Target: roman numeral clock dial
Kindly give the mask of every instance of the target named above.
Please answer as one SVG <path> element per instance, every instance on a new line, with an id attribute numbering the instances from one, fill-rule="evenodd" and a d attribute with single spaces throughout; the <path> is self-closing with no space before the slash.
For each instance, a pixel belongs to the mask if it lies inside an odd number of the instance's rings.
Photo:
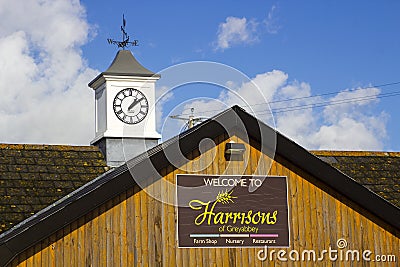
<path id="1" fill-rule="evenodd" d="M 118 119 L 127 124 L 136 124 L 142 121 L 147 115 L 149 108 L 147 99 L 144 94 L 140 91 L 136 89 L 132 88 L 126 88 L 117 93 L 115 97 L 113 102 L 113 106 L 114 112 Z"/>

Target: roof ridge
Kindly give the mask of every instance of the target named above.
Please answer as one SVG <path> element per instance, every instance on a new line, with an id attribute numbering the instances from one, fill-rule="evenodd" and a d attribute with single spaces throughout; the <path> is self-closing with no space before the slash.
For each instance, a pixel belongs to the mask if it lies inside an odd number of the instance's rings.
<path id="1" fill-rule="evenodd" d="M 400 152 L 379 151 L 350 151 L 330 150 L 310 150 L 309 152 L 315 155 L 320 156 L 324 156 L 328 157 L 329 156 L 343 156 L 348 157 L 352 156 L 357 157 L 400 157 Z"/>
<path id="2" fill-rule="evenodd" d="M 90 145 L 85 146 L 81 145 L 62 145 L 40 144 L 16 144 L 0 143 L 0 150 L 47 150 L 68 151 L 98 151 L 98 147 Z"/>

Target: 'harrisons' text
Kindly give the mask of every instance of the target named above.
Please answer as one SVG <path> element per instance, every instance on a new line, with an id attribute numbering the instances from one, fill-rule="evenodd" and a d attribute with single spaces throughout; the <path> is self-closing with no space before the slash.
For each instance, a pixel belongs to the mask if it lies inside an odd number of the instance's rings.
<path id="1" fill-rule="evenodd" d="M 203 202 L 199 200 L 191 200 L 189 203 L 190 208 L 194 210 L 202 210 L 203 212 L 196 217 L 195 222 L 196 225 L 200 225 L 205 222 L 209 225 L 214 224 L 214 225 L 231 223 L 250 224 L 275 224 L 277 221 L 277 217 L 278 211 L 276 210 L 272 212 L 260 212 L 262 211 L 253 212 L 253 210 L 249 210 L 246 212 L 214 212 L 215 206 L 218 202 L 216 201 L 210 205 L 211 202 Z"/>

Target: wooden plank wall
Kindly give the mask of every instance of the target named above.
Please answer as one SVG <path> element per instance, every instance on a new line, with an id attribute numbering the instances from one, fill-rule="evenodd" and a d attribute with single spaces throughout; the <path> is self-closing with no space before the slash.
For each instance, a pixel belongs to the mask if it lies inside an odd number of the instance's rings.
<path id="1" fill-rule="evenodd" d="M 148 196 L 145 192 L 136 186 L 101 206 L 21 254 L 9 266 L 175 266 L 332 266 L 376 266 L 365 262 L 332 262 L 328 260 L 321 262 L 282 262 L 278 260 L 263 262 L 257 259 L 258 248 L 200 249 L 176 249 L 176 215 L 174 206 L 163 203 Z M 378 254 L 398 254 L 400 250 L 400 241 L 395 235 L 381 227 L 382 223 L 377 224 L 378 220 L 317 181 L 283 159 L 272 160 L 255 148 L 247 144 L 246 158 L 244 162 L 226 162 L 224 156 L 225 144 L 231 140 L 242 142 L 237 137 L 229 138 L 221 136 L 216 139 L 217 147 L 206 152 L 200 158 L 198 150 L 193 152 L 188 157 L 195 159 L 179 169 L 170 166 L 162 171 L 163 179 L 150 186 L 147 191 L 170 203 L 175 199 L 175 190 L 173 186 L 176 173 L 190 173 L 194 170 L 203 169 L 197 173 L 208 174 L 263 174 L 288 176 L 288 187 L 290 226 L 290 248 L 285 251 L 293 250 L 314 249 L 318 252 L 329 248 L 336 249 L 336 243 L 339 238 L 347 239 L 349 249 L 370 250 Z M 398 262 L 384 265 L 385 266 L 397 266 Z"/>

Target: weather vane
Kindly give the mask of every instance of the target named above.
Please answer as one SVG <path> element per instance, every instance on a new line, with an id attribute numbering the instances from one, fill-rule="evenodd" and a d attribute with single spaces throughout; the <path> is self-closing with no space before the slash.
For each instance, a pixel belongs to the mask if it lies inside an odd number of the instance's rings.
<path id="1" fill-rule="evenodd" d="M 123 14 L 123 22 L 121 27 L 122 37 L 122 41 L 117 41 L 110 38 L 107 39 L 108 43 L 110 44 L 114 44 L 123 49 L 130 45 L 133 46 L 138 46 L 138 40 L 129 41 L 130 39 L 130 38 L 125 29 L 126 25 L 126 21 Z"/>

